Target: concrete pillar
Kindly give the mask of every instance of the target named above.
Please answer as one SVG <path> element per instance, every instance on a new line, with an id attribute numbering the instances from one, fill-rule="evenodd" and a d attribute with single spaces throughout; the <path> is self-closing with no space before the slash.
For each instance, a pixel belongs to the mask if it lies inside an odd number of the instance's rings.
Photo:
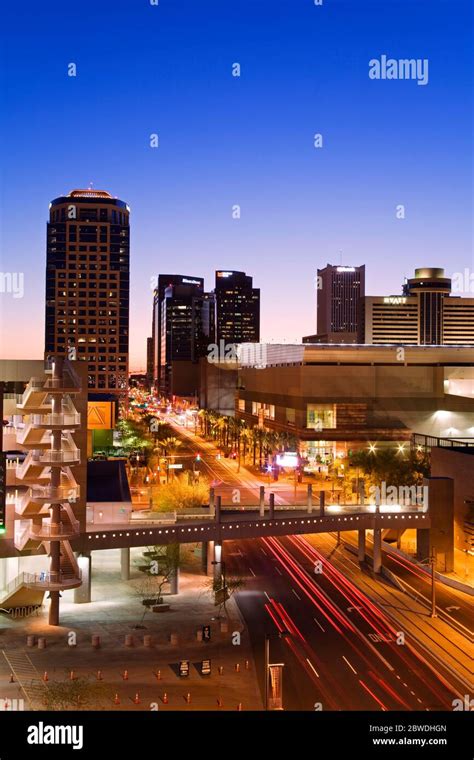
<path id="1" fill-rule="evenodd" d="M 130 580 L 130 547 L 120 548 L 121 576 L 121 580 Z"/>
<path id="2" fill-rule="evenodd" d="M 175 595 L 179 594 L 179 582 L 180 568 L 176 567 L 173 571 L 169 578 L 170 588 L 170 594 Z"/>
<path id="3" fill-rule="evenodd" d="M 358 561 L 361 563 L 365 561 L 366 547 L 366 533 L 365 529 L 358 529 Z"/>
<path id="4" fill-rule="evenodd" d="M 274 493 L 270 493 L 269 498 L 269 519 L 272 520 L 274 519 L 275 501 L 275 495 Z"/>
<path id="5" fill-rule="evenodd" d="M 92 575 L 91 552 L 87 551 L 84 551 L 75 556 L 77 556 L 78 565 L 82 574 L 82 585 L 74 590 L 74 602 L 78 604 L 91 602 L 91 577 Z"/>
<path id="6" fill-rule="evenodd" d="M 215 502 L 215 518 L 216 522 L 220 522 L 221 520 L 221 496 L 217 496 Z"/>
<path id="7" fill-rule="evenodd" d="M 210 563 L 208 561 L 208 568 L 210 566 L 210 570 L 209 574 L 213 573 L 212 574 L 215 580 L 220 578 L 222 573 L 222 544 L 215 542 L 209 542 L 209 544 L 212 544 L 212 550 L 209 551 Z"/>
<path id="8" fill-rule="evenodd" d="M 215 514 L 215 490 L 212 486 L 210 489 L 210 493 L 209 514 L 212 519 L 213 518 Z"/>
<path id="9" fill-rule="evenodd" d="M 373 535 L 373 567 L 374 573 L 380 574 L 382 566 L 382 530 L 379 528 L 374 528 Z"/>
<path id="10" fill-rule="evenodd" d="M 265 488 L 264 486 L 260 486 L 259 493 L 259 502 L 260 516 L 264 518 L 265 510 Z"/>
<path id="11" fill-rule="evenodd" d="M 213 575 L 214 569 L 213 563 L 215 554 L 214 549 L 214 541 L 207 542 L 206 562 L 207 566 L 206 571 L 207 575 Z"/>
<path id="12" fill-rule="evenodd" d="M 324 517 L 325 515 L 325 491 L 321 490 L 320 493 L 320 517 Z"/>
<path id="13" fill-rule="evenodd" d="M 208 550 L 208 543 L 206 542 L 201 542 L 201 566 L 202 572 L 207 573 Z"/>
<path id="14" fill-rule="evenodd" d="M 308 483 L 307 490 L 307 509 L 308 513 L 312 513 L 312 485 Z"/>
<path id="15" fill-rule="evenodd" d="M 431 522 L 431 529 L 417 529 L 417 558 L 422 561 L 431 557 L 433 546 L 436 550 L 436 570 L 440 572 L 452 572 L 454 564 L 454 483 L 453 479 L 446 477 L 431 477 L 423 480 L 424 490 L 426 487 L 428 499 L 424 495 L 424 507 L 429 500 L 429 514 Z"/>

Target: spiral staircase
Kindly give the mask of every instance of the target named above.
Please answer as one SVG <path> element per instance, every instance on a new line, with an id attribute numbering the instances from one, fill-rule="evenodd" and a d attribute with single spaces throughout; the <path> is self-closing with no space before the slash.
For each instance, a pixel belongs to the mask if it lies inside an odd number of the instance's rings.
<path id="1" fill-rule="evenodd" d="M 72 399 L 80 390 L 81 383 L 70 362 L 61 357 L 54 357 L 45 373 L 47 378 L 31 378 L 17 407 L 18 414 L 24 414 L 26 425 L 17 436 L 17 442 L 29 451 L 24 461 L 16 469 L 16 479 L 29 487 L 17 505 L 17 525 L 19 529 L 15 531 L 15 546 L 19 551 L 44 549 L 50 559 L 49 566 L 36 573 L 22 573 L 21 591 L 28 589 L 37 592 L 48 592 L 51 600 L 49 622 L 53 625 L 59 625 L 59 597 L 62 590 L 77 588 L 82 583 L 81 572 L 69 541 L 79 534 L 80 526 L 74 514 L 73 506 L 79 495 L 79 487 L 74 477 L 72 468 L 80 462 L 80 452 L 74 441 L 74 432 L 81 424 L 80 414 L 76 411 Z"/>

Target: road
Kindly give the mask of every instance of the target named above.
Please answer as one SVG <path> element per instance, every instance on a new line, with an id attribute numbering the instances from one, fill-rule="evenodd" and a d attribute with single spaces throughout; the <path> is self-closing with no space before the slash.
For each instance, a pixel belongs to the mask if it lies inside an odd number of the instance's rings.
<path id="1" fill-rule="evenodd" d="M 271 662 L 284 662 L 284 707 L 293 710 L 451 710 L 456 691 L 453 685 L 434 673 L 421 653 L 403 644 L 397 643 L 397 631 L 390 619 L 312 545 L 303 536 L 289 536 L 281 539 L 267 538 L 226 542 L 224 552 L 227 573 L 246 578 L 245 589 L 237 594 L 237 603 L 248 625 L 263 690 L 263 674 L 264 632 L 271 634 Z M 237 472 L 236 462 L 216 458 L 216 447 L 175 425 L 176 432 L 187 439 L 191 449 L 201 454 L 201 466 L 215 482 L 216 489 L 239 490 L 241 498 L 255 501 L 260 485 L 268 485 L 244 468 Z M 448 604 L 454 598 L 453 591 L 442 587 L 439 598 Z M 280 494 L 280 503 L 291 502 L 292 488 Z M 417 580 L 423 585 L 424 577 Z"/>

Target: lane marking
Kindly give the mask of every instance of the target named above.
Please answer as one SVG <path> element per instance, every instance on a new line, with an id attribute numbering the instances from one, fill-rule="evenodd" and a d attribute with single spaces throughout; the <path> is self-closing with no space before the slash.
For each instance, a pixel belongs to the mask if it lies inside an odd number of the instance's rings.
<path id="1" fill-rule="evenodd" d="M 343 655 L 342 657 L 343 659 L 350 668 L 354 673 L 355 674 L 357 674 L 357 672 L 345 656 Z"/>
<path id="2" fill-rule="evenodd" d="M 313 665 L 307 657 L 306 660 L 306 661 L 309 665 L 315 674 L 318 678 L 320 677 L 318 673 L 314 667 Z"/>
<path id="3" fill-rule="evenodd" d="M 318 618 L 313 618 L 314 620 L 323 632 L 325 632 L 325 630 L 321 624 L 317 619 Z"/>
<path id="4" fill-rule="evenodd" d="M 252 569 L 252 568 L 249 567 L 249 569 L 253 576 L 256 577 L 256 575 Z"/>
<path id="5" fill-rule="evenodd" d="M 299 601 L 301 601 L 301 598 L 293 588 L 292 591 Z"/>
<path id="6" fill-rule="evenodd" d="M 275 570 L 279 573 L 280 576 L 282 576 L 282 572 L 280 570 L 277 566 L 275 566 Z"/>

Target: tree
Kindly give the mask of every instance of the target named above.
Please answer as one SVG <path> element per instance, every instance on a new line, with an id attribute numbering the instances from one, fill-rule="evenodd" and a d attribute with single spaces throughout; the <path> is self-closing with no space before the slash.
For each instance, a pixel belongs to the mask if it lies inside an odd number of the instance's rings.
<path id="1" fill-rule="evenodd" d="M 165 585 L 178 570 L 180 562 L 180 549 L 179 544 L 171 544 L 166 546 L 158 545 L 148 547 L 139 560 L 136 560 L 135 565 L 144 576 L 134 585 L 134 590 L 144 606 L 142 618 L 138 627 L 140 628 L 149 606 L 163 604 L 163 589 Z"/>
<path id="2" fill-rule="evenodd" d="M 195 509 L 203 506 L 209 504 L 209 482 L 201 475 L 199 481 L 190 483 L 186 474 L 184 473 L 165 485 L 161 486 L 153 501 L 152 510 L 160 512 L 179 511 L 183 509 Z"/>
<path id="3" fill-rule="evenodd" d="M 363 450 L 355 452 L 349 461 L 352 467 L 358 467 L 363 470 L 365 476 L 376 486 L 380 486 L 382 482 L 392 486 L 409 486 L 419 484 L 429 473 L 429 462 L 427 456 L 420 452 L 410 450 L 406 453 L 398 449 L 390 448 L 383 448 L 379 450 Z"/>
<path id="4" fill-rule="evenodd" d="M 101 706 L 106 707 L 103 703 L 109 701 L 112 696 L 112 686 L 106 684 L 102 681 L 93 680 L 91 676 L 78 677 L 71 680 L 68 673 L 62 681 L 50 681 L 47 687 L 44 691 L 43 702 L 45 709 L 52 711 L 75 710 L 97 709 Z"/>
<path id="5" fill-rule="evenodd" d="M 223 609 L 224 612 L 227 618 L 228 616 L 226 605 L 230 598 L 237 592 L 243 589 L 245 585 L 245 581 L 243 578 L 236 576 L 227 577 L 224 573 L 219 577 L 213 577 L 208 579 L 206 585 L 207 590 L 214 598 L 215 603 L 219 608 L 217 617 L 219 617 Z"/>

